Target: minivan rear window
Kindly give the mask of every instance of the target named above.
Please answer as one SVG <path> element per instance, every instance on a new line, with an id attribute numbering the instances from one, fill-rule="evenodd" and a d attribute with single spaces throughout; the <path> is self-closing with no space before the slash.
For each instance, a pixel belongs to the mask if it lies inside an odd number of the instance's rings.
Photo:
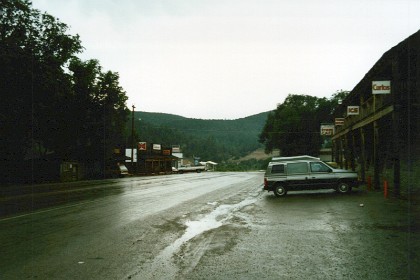
<path id="1" fill-rule="evenodd" d="M 271 171 L 271 173 L 285 173 L 285 169 L 283 164 L 278 164 L 280 165 L 273 165 Z"/>

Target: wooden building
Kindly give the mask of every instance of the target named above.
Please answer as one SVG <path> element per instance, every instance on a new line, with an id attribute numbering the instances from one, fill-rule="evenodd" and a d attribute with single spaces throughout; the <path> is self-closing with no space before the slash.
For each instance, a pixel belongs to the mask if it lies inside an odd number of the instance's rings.
<path id="1" fill-rule="evenodd" d="M 333 137 L 333 156 L 335 161 L 345 168 L 358 169 L 363 180 L 366 180 L 366 170 L 373 170 L 373 187 L 379 190 L 382 184 L 380 177 L 384 168 L 393 168 L 393 190 L 397 196 L 400 191 L 400 164 L 402 160 L 407 161 L 409 165 L 416 161 L 419 151 L 419 136 L 418 131 L 419 123 L 420 75 L 420 30 L 385 53 L 376 63 L 337 108 L 334 116 L 339 120 L 335 128 L 336 133 Z M 340 124 L 343 119 L 344 123 Z"/>
<path id="2" fill-rule="evenodd" d="M 172 167 L 178 158 L 172 155 L 172 147 L 163 147 L 159 144 L 155 144 L 149 145 L 144 144 L 144 148 L 138 150 L 137 156 L 136 169 L 136 174 L 145 175 L 172 174 Z"/>

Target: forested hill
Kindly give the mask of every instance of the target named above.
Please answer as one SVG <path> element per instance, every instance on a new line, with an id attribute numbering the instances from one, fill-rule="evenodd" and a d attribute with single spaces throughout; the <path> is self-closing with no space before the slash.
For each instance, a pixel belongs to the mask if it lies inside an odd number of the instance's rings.
<path id="1" fill-rule="evenodd" d="M 198 156 L 203 160 L 207 160 L 222 161 L 243 156 L 262 146 L 258 141 L 258 135 L 260 134 L 265 123 L 269 112 L 265 112 L 247 117 L 234 120 L 209 120 L 188 118 L 171 114 L 143 112 L 135 112 L 135 132 L 138 140 L 153 143 L 157 143 L 168 146 L 177 144 L 182 146 L 181 147 L 185 157 Z"/>

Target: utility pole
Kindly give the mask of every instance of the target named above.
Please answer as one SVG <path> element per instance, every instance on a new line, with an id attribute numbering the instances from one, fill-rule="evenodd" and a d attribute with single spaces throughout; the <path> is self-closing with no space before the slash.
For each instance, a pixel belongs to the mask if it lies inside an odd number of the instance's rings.
<path id="1" fill-rule="evenodd" d="M 131 165 L 132 169 L 134 169 L 133 166 L 134 166 L 133 162 L 134 154 L 134 111 L 135 107 L 133 103 L 132 108 L 132 126 L 131 131 L 132 129 L 131 138 Z"/>

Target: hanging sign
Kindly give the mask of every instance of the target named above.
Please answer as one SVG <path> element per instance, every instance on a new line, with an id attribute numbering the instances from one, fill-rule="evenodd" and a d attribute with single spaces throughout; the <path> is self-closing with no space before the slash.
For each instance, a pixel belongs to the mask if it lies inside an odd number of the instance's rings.
<path id="1" fill-rule="evenodd" d="M 320 132 L 322 136 L 333 136 L 334 134 L 334 129 L 335 131 L 334 125 L 330 124 L 321 124 L 321 130 Z"/>
<path id="2" fill-rule="evenodd" d="M 153 150 L 161 150 L 161 144 L 153 144 Z"/>
<path id="3" fill-rule="evenodd" d="M 343 118 L 335 118 L 335 124 L 336 126 L 340 126 L 344 125 L 344 123 L 345 119 Z"/>
<path id="4" fill-rule="evenodd" d="M 372 81 L 372 94 L 390 94 L 391 92 L 391 81 Z"/>
<path id="5" fill-rule="evenodd" d="M 348 106 L 347 109 L 347 115 L 359 115 L 359 106 Z"/>

